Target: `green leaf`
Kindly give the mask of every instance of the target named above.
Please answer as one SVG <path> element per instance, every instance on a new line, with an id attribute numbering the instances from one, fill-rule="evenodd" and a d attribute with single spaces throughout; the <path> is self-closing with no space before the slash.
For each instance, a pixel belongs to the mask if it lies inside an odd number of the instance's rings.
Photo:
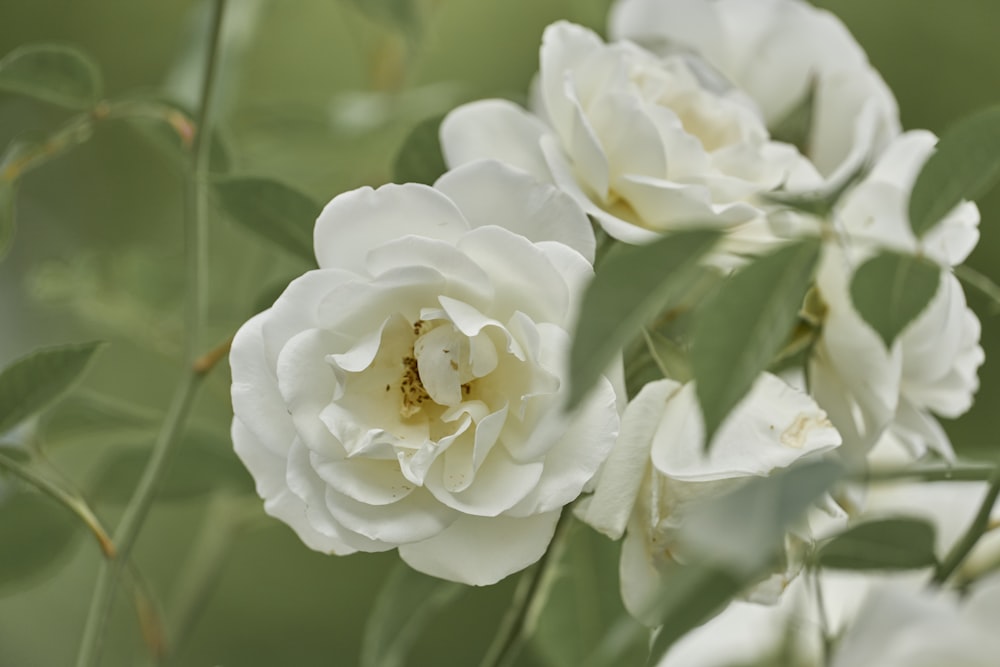
<path id="1" fill-rule="evenodd" d="M 693 506 L 686 514 L 678 534 L 678 540 L 683 546 L 683 552 L 697 554 L 699 560 L 716 564 L 730 571 L 751 576 L 757 574 L 773 560 L 773 554 L 782 546 L 787 529 L 844 474 L 841 466 L 831 461 L 819 460 L 801 464 L 767 477 L 751 479 L 728 494 L 707 499 Z"/>
<path id="2" fill-rule="evenodd" d="M 643 626 L 627 615 L 621 601 L 618 577 L 620 542 L 611 541 L 578 521 L 572 520 L 560 553 L 552 555 L 556 566 L 548 570 L 553 576 L 542 584 L 548 593 L 547 602 L 535 622 L 531 638 L 532 649 L 551 667 L 613 667 L 624 664 L 639 664 L 645 657 L 647 650 L 647 634 Z"/>
<path id="3" fill-rule="evenodd" d="M 14 183 L 4 180 L 0 176 L 0 260 L 5 256 L 12 242 L 15 230 L 15 210 L 16 192 Z"/>
<path id="4" fill-rule="evenodd" d="M 423 121 L 415 126 L 404 141 L 396 157 L 393 171 L 394 181 L 398 183 L 414 182 L 432 185 L 447 169 L 440 145 L 439 128 L 444 116 L 437 116 Z"/>
<path id="5" fill-rule="evenodd" d="M 908 209 L 911 227 L 918 237 L 926 233 L 963 200 L 976 199 L 989 191 L 1000 178 L 1000 105 L 970 115 L 946 131 L 940 139 L 936 150 L 924 164 L 913 186 Z"/>
<path id="6" fill-rule="evenodd" d="M 844 473 L 837 464 L 826 460 L 800 465 L 769 477 L 752 479 L 731 493 L 703 501 L 686 514 L 679 535 L 686 552 L 692 555 L 687 565 L 672 564 L 662 573 L 656 613 L 663 624 L 653 642 L 648 665 L 656 665 L 669 648 L 690 630 L 709 619 L 738 594 L 771 572 L 778 562 L 786 532 L 804 513 Z"/>
<path id="7" fill-rule="evenodd" d="M 0 373 L 0 433 L 7 431 L 56 401 L 73 387 L 86 370 L 94 355 L 103 343 L 94 342 L 82 344 L 65 345 L 39 349 L 13 362 Z"/>
<path id="8" fill-rule="evenodd" d="M 655 637 L 646 663 L 647 667 L 656 667 L 673 644 L 687 633 L 713 617 L 730 601 L 743 590 L 750 581 L 724 569 L 704 563 L 693 563 L 685 566 L 672 565 L 663 573 L 658 609 L 662 624 Z"/>
<path id="9" fill-rule="evenodd" d="M 0 62 L 0 91 L 20 94 L 72 109 L 85 109 L 94 106 L 102 97 L 102 80 L 100 70 L 96 62 L 80 50 L 66 45 L 44 43 L 26 45 L 9 52 Z"/>
<path id="10" fill-rule="evenodd" d="M 289 186 L 271 179 L 246 177 L 218 180 L 213 185 L 213 190 L 223 210 L 234 220 L 259 236 L 314 264 L 315 258 L 313 251 L 313 229 L 322 207 L 308 196 Z"/>
<path id="11" fill-rule="evenodd" d="M 864 522 L 853 526 L 826 542 L 818 551 L 817 562 L 822 567 L 852 570 L 894 570 L 917 569 L 936 565 L 937 561 L 934 550 L 935 538 L 935 527 L 925 520 L 913 518 L 892 518 Z"/>
<path id="12" fill-rule="evenodd" d="M 407 654 L 423 630 L 434 618 L 438 612 L 457 598 L 465 588 L 459 584 L 439 579 L 418 573 L 401 561 L 396 564 L 379 593 L 366 624 L 362 641 L 360 667 L 402 667 L 405 663 Z"/>
<path id="13" fill-rule="evenodd" d="M 647 320 L 684 298 L 689 288 L 699 277 L 698 262 L 714 245 L 720 236 L 718 231 L 704 229 L 676 232 L 645 246 L 626 246 L 609 253 L 584 294 L 570 354 L 570 396 L 567 409 L 577 406 L 624 345 L 636 335 Z"/>
<path id="14" fill-rule="evenodd" d="M 76 518 L 63 507 L 44 495 L 32 492 L 18 492 L 6 497 L 0 497 L 0 593 L 12 592 L 33 582 L 68 555 L 71 547 L 80 533 L 80 525 Z"/>
<path id="15" fill-rule="evenodd" d="M 768 368 L 788 337 L 807 292 L 818 257 L 820 246 L 818 240 L 808 239 L 787 246 L 754 261 L 729 278 L 696 312 L 693 330 L 692 367 L 698 397 L 704 418 L 707 446 L 727 415 L 747 393 L 760 373 Z"/>
<path id="16" fill-rule="evenodd" d="M 852 279 L 850 290 L 853 305 L 862 318 L 875 330 L 888 348 L 899 334 L 924 310 L 936 294 L 941 278 L 941 269 L 925 259 L 884 251 L 867 261 L 857 269 Z"/>
<path id="17" fill-rule="evenodd" d="M 173 453 L 167 471 L 158 487 L 157 500 L 161 502 L 179 502 L 210 495 L 222 489 L 234 490 L 249 495 L 253 493 L 253 483 L 234 453 L 228 440 L 196 432 L 187 434 Z M 103 463 L 96 478 L 89 486 L 91 496 L 102 502 L 114 505 L 123 505 L 130 501 L 135 486 L 142 475 L 150 455 L 150 447 L 121 447 Z"/>

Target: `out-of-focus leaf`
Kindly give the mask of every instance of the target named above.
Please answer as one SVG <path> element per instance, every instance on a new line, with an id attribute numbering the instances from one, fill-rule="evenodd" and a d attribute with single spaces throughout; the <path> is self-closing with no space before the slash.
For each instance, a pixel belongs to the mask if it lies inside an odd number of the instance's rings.
<path id="1" fill-rule="evenodd" d="M 688 290 L 700 275 L 697 269 L 699 259 L 714 246 L 720 235 L 716 230 L 678 231 L 648 245 L 623 247 L 609 253 L 585 292 L 570 354 L 570 398 L 567 407 L 572 408 L 579 403 L 625 344 L 638 334 L 643 324 L 652 317 L 685 297 Z"/>
<path id="2" fill-rule="evenodd" d="M 395 182 L 400 183 L 414 182 L 432 185 L 447 169 L 440 145 L 439 128 L 444 116 L 437 116 L 421 122 L 415 126 L 404 141 L 395 159 L 393 174 Z"/>
<path id="3" fill-rule="evenodd" d="M 0 260 L 5 256 L 11 244 L 15 230 L 15 203 L 16 197 L 15 184 L 4 180 L 0 177 Z"/>
<path id="4" fill-rule="evenodd" d="M 18 492 L 0 499 L 0 594 L 19 588 L 40 575 L 67 555 L 75 539 L 80 533 L 80 524 L 71 513 L 46 496 L 32 492 Z"/>
<path id="5" fill-rule="evenodd" d="M 544 659 L 544 664 L 554 667 L 611 667 L 641 663 L 647 652 L 648 634 L 643 626 L 627 615 L 621 602 L 617 572 L 621 542 L 613 542 L 579 522 L 573 520 L 561 552 L 552 556 L 558 558 L 551 581 L 542 582 L 548 589 L 547 602 L 535 622 L 531 640 L 534 651 Z"/>
<path id="6" fill-rule="evenodd" d="M 747 393 L 759 374 L 769 366 L 787 339 L 806 295 L 819 254 L 819 242 L 812 238 L 794 243 L 753 261 L 721 285 L 703 304 L 696 313 L 693 331 L 692 366 L 699 401 L 705 422 L 706 446 L 710 446 L 712 437 L 730 411 Z"/>
<path id="7" fill-rule="evenodd" d="M 94 106 L 102 96 L 102 79 L 99 67 L 93 59 L 78 49 L 62 44 L 41 43 L 24 45 L 8 53 L 0 62 L 0 91 L 16 93 L 73 109 L 84 109 Z"/>
<path id="8" fill-rule="evenodd" d="M 244 177 L 218 180 L 213 185 L 213 190 L 223 210 L 235 221 L 261 237 L 295 254 L 311 263 L 315 263 L 313 248 L 313 229 L 322 207 L 307 195 L 287 185 L 274 180 L 265 178 Z"/>
<path id="9" fill-rule="evenodd" d="M 457 598 L 463 591 L 462 585 L 428 576 L 414 570 L 401 561 L 396 565 L 383 585 L 365 626 L 361 649 L 360 667 L 402 667 L 405 663 L 407 654 L 425 627 L 432 621 L 438 612 Z"/>
<path id="10" fill-rule="evenodd" d="M 234 453 L 228 441 L 199 433 L 189 433 L 172 455 L 166 472 L 157 493 L 157 500 L 163 502 L 178 502 L 209 495 L 223 488 L 253 494 L 253 483 Z M 127 503 L 148 461 L 150 452 L 148 447 L 123 447 L 109 457 L 94 481 L 89 485 L 90 495 L 99 501 L 115 505 L 121 505 Z"/>
<path id="11" fill-rule="evenodd" d="M 911 227 L 917 236 L 922 236 L 963 200 L 977 198 L 989 191 L 1000 178 L 1000 105 L 971 114 L 946 131 L 940 139 L 936 150 L 924 164 L 913 186 L 908 209 Z"/>
<path id="12" fill-rule="evenodd" d="M 686 514 L 678 538 L 691 556 L 688 564 L 671 566 L 662 575 L 656 611 L 663 623 L 654 640 L 648 665 L 656 665 L 671 646 L 687 632 L 707 620 L 744 589 L 764 576 L 775 566 L 787 529 L 843 474 L 840 466 L 827 460 L 798 466 L 766 478 L 755 478 L 729 494 L 702 502 Z"/>
<path id="13" fill-rule="evenodd" d="M 654 639 L 646 665 L 650 667 L 657 665 L 672 645 L 688 632 L 711 618 L 750 583 L 753 579 L 741 577 L 725 569 L 705 563 L 694 563 L 687 565 L 673 565 L 663 574 L 658 605 L 658 613 L 663 622 Z"/>
<path id="14" fill-rule="evenodd" d="M 39 349 L 13 362 L 0 373 L 0 433 L 7 431 L 42 410 L 68 392 L 81 377 L 102 343 L 93 343 L 65 345 Z"/>
<path id="15" fill-rule="evenodd" d="M 850 289 L 853 305 L 860 315 L 880 336 L 887 348 L 891 346 L 896 337 L 925 309 L 935 295 L 941 280 L 941 271 L 937 266 L 925 259 L 884 251 L 867 261 L 857 269 L 852 280 Z"/>
<path id="16" fill-rule="evenodd" d="M 842 476 L 843 469 L 833 461 L 820 460 L 799 465 L 765 478 L 755 477 L 728 494 L 708 499 L 692 507 L 686 514 L 678 535 L 684 553 L 696 554 L 699 560 L 711 562 L 734 572 L 754 574 L 773 559 L 773 555 L 783 542 L 787 529 Z"/>
<path id="17" fill-rule="evenodd" d="M 935 537 L 935 527 L 925 520 L 913 518 L 893 518 L 869 521 L 853 526 L 826 542 L 818 552 L 817 561 L 820 566 L 836 569 L 859 570 L 904 570 L 934 566 L 937 562 L 934 549 Z"/>
<path id="18" fill-rule="evenodd" d="M 81 392 L 64 400 L 58 407 L 48 412 L 40 423 L 39 434 L 43 444 L 54 446 L 93 443 L 102 445 L 135 443 L 147 440 L 152 432 L 158 427 L 161 416 L 155 411 L 131 405 L 113 398 L 99 394 Z"/>

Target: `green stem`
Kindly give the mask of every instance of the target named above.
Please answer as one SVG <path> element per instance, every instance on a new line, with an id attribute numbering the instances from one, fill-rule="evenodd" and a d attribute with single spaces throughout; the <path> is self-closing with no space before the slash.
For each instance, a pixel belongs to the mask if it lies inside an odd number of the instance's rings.
<path id="1" fill-rule="evenodd" d="M 959 540 L 936 569 L 931 580 L 931 585 L 942 585 L 959 568 L 974 548 L 982 536 L 986 533 L 990 526 L 990 515 L 1000 493 L 1000 470 L 996 470 L 993 474 L 989 488 L 976 516 L 966 532 Z"/>
<path id="2" fill-rule="evenodd" d="M 204 280 L 207 266 L 205 243 L 207 198 L 205 190 L 210 129 L 210 108 L 226 0 L 215 0 L 200 105 L 192 151 L 192 167 L 187 189 L 188 211 L 185 228 L 185 251 L 188 271 L 186 336 L 187 368 L 176 389 L 173 398 L 148 462 L 115 532 L 115 541 L 119 550 L 117 558 L 101 565 L 77 659 L 77 667 L 95 667 L 99 662 L 107 625 L 123 566 L 128 560 L 153 501 L 169 457 L 184 429 L 198 386 L 210 368 L 196 367 L 206 305 Z"/>
<path id="3" fill-rule="evenodd" d="M 511 667 L 527 640 L 532 618 L 537 618 L 541 610 L 543 593 L 548 587 L 543 584 L 551 577 L 550 567 L 559 561 L 558 556 L 563 550 L 572 512 L 571 508 L 564 508 L 556 527 L 552 541 L 540 561 L 522 575 L 515 590 L 510 604 L 501 622 L 498 630 L 479 667 Z"/>
<path id="4" fill-rule="evenodd" d="M 110 559 L 116 556 L 117 550 L 114 543 L 95 514 L 83 499 L 70 493 L 30 468 L 5 455 L 0 454 L 0 469 L 6 470 L 52 498 L 78 516 L 90 530 L 96 539 L 104 556 Z"/>
<path id="5" fill-rule="evenodd" d="M 956 277 L 979 291 L 992 301 L 992 310 L 995 312 L 1000 311 L 1000 287 L 987 276 L 966 265 L 955 266 L 953 271 Z"/>
<path id="6" fill-rule="evenodd" d="M 869 483 L 892 482 L 907 480 L 932 482 L 990 481 L 998 471 L 997 465 L 971 463 L 959 465 L 928 465 L 914 466 L 896 469 L 874 469 L 851 475 L 851 481 Z"/>

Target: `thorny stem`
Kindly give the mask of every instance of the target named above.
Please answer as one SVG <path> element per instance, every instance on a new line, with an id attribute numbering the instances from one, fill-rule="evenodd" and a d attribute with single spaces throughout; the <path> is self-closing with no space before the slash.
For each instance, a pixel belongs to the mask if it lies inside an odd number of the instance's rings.
<path id="1" fill-rule="evenodd" d="M 140 532 L 166 468 L 166 462 L 181 434 L 193 404 L 197 388 L 212 364 L 196 365 L 207 299 L 204 282 L 207 265 L 205 242 L 207 197 L 205 190 L 210 129 L 210 110 L 226 0 L 215 0 L 200 103 L 192 149 L 192 166 L 187 189 L 188 212 L 185 229 L 188 276 L 187 307 L 187 353 L 188 367 L 179 383 L 147 464 L 114 535 L 118 550 L 118 557 L 110 562 L 102 563 L 91 604 L 77 660 L 77 667 L 94 667 L 98 664 L 119 578 Z"/>

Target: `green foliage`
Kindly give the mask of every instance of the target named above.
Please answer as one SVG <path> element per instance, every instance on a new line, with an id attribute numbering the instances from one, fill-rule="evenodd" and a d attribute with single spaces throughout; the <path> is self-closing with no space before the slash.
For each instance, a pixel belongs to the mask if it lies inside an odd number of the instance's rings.
<path id="1" fill-rule="evenodd" d="M 915 569 L 937 565 L 937 561 L 934 550 L 935 530 L 933 525 L 924 520 L 912 518 L 890 518 L 860 523 L 833 537 L 821 546 L 816 559 L 819 566 L 836 569 L 859 570 L 896 570 Z"/>
<path id="2" fill-rule="evenodd" d="M 888 349 L 899 334 L 923 311 L 934 297 L 941 280 L 941 271 L 935 264 L 921 258 L 884 251 L 860 265 L 853 276 L 850 288 L 851 297 L 855 308 L 862 317 L 878 334 Z"/>
<path id="3" fill-rule="evenodd" d="M 15 361 L 0 373 L 0 433 L 7 431 L 39 412 L 60 398 L 72 388 L 83 374 L 102 343 L 95 342 L 42 348 Z"/>
<path id="4" fill-rule="evenodd" d="M 213 183 L 213 191 L 220 205 L 230 218 L 255 234 L 314 264 L 315 258 L 313 251 L 313 227 L 322 209 L 320 205 L 303 193 L 283 183 L 267 178 L 243 177 L 222 179 Z"/>
<path id="5" fill-rule="evenodd" d="M 395 159 L 393 173 L 393 180 L 398 183 L 414 182 L 432 185 L 447 169 L 440 145 L 439 128 L 444 116 L 437 116 L 421 122 L 414 127 L 404 141 Z"/>
<path id="6" fill-rule="evenodd" d="M 102 79 L 99 67 L 89 56 L 76 48 L 60 44 L 42 43 L 24 45 L 10 52 L 0 62 L 0 90 L 23 95 L 61 106 L 74 109 L 85 109 L 94 106 L 102 96 Z"/>
<path id="7" fill-rule="evenodd" d="M 915 234 L 921 237 L 963 200 L 977 198 L 989 191 L 1000 178 L 1000 105 L 971 114 L 945 132 L 938 143 L 937 149 L 925 163 L 914 184 L 908 207 L 910 223 Z"/>
<path id="8" fill-rule="evenodd" d="M 249 495 L 254 492 L 250 478 L 233 452 L 228 440 L 199 433 L 188 434 L 172 454 L 169 467 L 158 489 L 157 499 L 162 502 L 179 502 L 207 496 L 224 489 L 242 492 Z M 123 505 L 128 503 L 149 459 L 150 453 L 149 447 L 119 447 L 101 467 L 96 479 L 90 484 L 91 496 L 100 501 L 114 505 Z"/>
<path id="9" fill-rule="evenodd" d="M 406 662 L 407 654 L 422 632 L 440 610 L 458 598 L 465 588 L 459 584 L 439 579 L 416 572 L 400 560 L 394 567 L 378 595 L 366 624 L 362 642 L 360 667 L 402 667 Z"/>
<path id="10" fill-rule="evenodd" d="M 819 241 L 807 239 L 789 245 L 754 261 L 729 278 L 696 311 L 693 333 L 692 366 L 699 401 L 704 417 L 707 447 L 724 419 L 750 389 L 759 374 L 769 366 L 787 339 L 808 290 L 819 253 Z"/>
<path id="11" fill-rule="evenodd" d="M 13 591 L 43 574 L 51 567 L 59 563 L 68 553 L 79 533 L 79 523 L 72 514 L 49 498 L 41 494 L 24 491 L 0 498 L 0 594 Z"/>
<path id="12" fill-rule="evenodd" d="M 676 232 L 645 246 L 620 247 L 608 255 L 585 292 L 570 354 L 570 390 L 569 409 L 578 404 L 625 344 L 637 334 L 644 323 L 656 314 L 682 300 L 699 277 L 698 262 L 713 246 L 720 236 L 717 231 L 707 229 Z"/>
<path id="13" fill-rule="evenodd" d="M 647 633 L 641 624 L 628 616 L 621 602 L 617 575 L 620 543 L 611 541 L 578 521 L 572 521 L 559 553 L 551 554 L 557 560 L 549 571 L 553 576 L 542 584 L 546 589 L 546 602 L 535 622 L 531 640 L 534 651 L 551 667 L 608 667 L 637 664 L 646 656 Z"/>

